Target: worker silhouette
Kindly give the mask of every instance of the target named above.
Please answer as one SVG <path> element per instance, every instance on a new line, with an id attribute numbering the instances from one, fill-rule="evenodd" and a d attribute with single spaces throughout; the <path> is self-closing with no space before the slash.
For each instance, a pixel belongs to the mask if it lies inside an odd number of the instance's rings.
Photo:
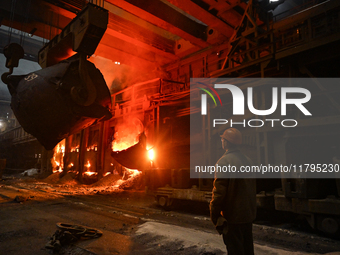
<path id="1" fill-rule="evenodd" d="M 214 183 L 214 187 L 212 193 L 212 199 L 210 203 L 210 213 L 211 219 L 218 232 L 223 235 L 223 240 L 226 246 L 229 255 L 250 255 L 254 254 L 253 238 L 252 231 L 252 223 L 256 216 L 256 181 L 251 175 L 245 176 L 225 175 L 225 173 L 216 173 Z M 217 164 L 222 167 L 225 166 L 236 167 L 238 171 L 241 166 L 247 166 L 252 165 L 252 161 L 238 150 L 238 145 L 242 144 L 242 137 L 241 132 L 234 128 L 229 128 L 221 135 L 222 147 L 226 151 L 222 157 L 218 160 Z"/>

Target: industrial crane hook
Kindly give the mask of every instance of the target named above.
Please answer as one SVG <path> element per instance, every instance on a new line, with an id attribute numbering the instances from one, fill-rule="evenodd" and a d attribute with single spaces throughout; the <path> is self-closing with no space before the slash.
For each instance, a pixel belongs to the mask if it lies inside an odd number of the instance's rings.
<path id="1" fill-rule="evenodd" d="M 20 59 L 24 57 L 24 51 L 22 47 L 18 44 L 16 43 L 12 43 L 6 46 L 5 45 L 3 52 L 6 58 L 6 67 L 9 68 L 9 72 L 6 72 L 2 74 L 1 79 L 5 84 L 9 85 L 10 81 L 9 83 L 8 76 L 11 75 L 13 73 L 13 69 L 14 67 L 18 67 L 19 61 Z"/>

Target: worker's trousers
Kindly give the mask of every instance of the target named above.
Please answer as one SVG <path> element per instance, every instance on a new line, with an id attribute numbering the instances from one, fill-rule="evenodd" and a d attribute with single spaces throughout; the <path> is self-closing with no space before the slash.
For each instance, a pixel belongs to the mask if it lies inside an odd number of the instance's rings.
<path id="1" fill-rule="evenodd" d="M 228 224 L 228 230 L 227 234 L 223 234 L 223 240 L 227 248 L 228 254 L 229 255 L 254 255 L 253 237 L 252 232 L 252 223 L 243 223 L 241 224 Z"/>

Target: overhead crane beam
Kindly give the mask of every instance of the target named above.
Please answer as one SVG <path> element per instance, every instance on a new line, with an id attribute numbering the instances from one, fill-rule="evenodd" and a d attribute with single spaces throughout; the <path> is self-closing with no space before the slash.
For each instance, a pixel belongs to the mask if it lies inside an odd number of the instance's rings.
<path id="1" fill-rule="evenodd" d="M 220 33 L 230 38 L 234 31 L 234 28 L 230 25 L 224 22 L 201 7 L 190 0 L 169 0 L 167 1 L 176 6 L 192 16 L 198 19 L 209 26 L 215 29 Z"/>
<path id="2" fill-rule="evenodd" d="M 44 1 L 32 0 L 30 11 L 30 16 L 26 19 L 30 22 L 23 23 L 27 12 L 24 8 L 19 8 L 15 10 L 15 14 L 16 18 L 13 20 L 5 13 L 10 14 L 11 10 L 10 6 L 3 1 L 0 5 L 0 7 L 3 11 L 4 18 L 2 22 L 3 25 L 10 26 L 16 29 L 24 31 L 28 33 L 34 29 L 35 29 L 34 35 L 47 39 L 50 39 L 61 32 L 61 29 L 65 27 L 76 15 L 76 14 Z M 177 61 L 178 57 L 174 53 L 175 41 L 166 38 L 138 25 L 115 14 L 111 13 L 109 15 L 109 22 L 106 34 L 112 37 L 115 37 L 128 43 L 131 44 L 141 52 L 149 52 L 154 55 L 157 55 L 157 59 L 161 62 Z M 116 45 L 113 46 L 115 40 L 112 40 L 110 45 L 105 45 L 117 49 Z M 53 13 L 54 18 L 48 19 L 47 14 L 50 14 Z M 102 52 L 103 56 L 110 55 Z M 123 51 L 125 49 L 118 49 L 119 51 Z M 139 56 L 135 56 L 134 59 L 139 58 Z M 25 4 L 17 4 L 21 6 Z M 47 15 L 42 15 L 43 12 Z"/>
<path id="3" fill-rule="evenodd" d="M 209 46 L 209 44 L 206 40 L 206 26 L 202 25 L 179 13 L 169 6 L 157 0 L 148 0 L 144 1 L 134 0 L 130 0 L 126 1 L 122 0 L 107 0 L 107 2 L 117 6 L 146 21 L 179 36 L 184 39 L 201 48 L 205 48 Z"/>

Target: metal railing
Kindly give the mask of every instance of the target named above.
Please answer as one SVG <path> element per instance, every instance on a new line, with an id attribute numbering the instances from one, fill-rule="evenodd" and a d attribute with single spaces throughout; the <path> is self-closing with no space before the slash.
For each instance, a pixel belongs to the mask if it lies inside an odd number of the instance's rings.
<path id="1" fill-rule="evenodd" d="M 3 141 L 10 141 L 14 144 L 16 144 L 34 141 L 36 140 L 36 138 L 24 131 L 24 129 L 20 126 L 9 130 L 2 133 L 0 133 L 0 142 Z"/>

